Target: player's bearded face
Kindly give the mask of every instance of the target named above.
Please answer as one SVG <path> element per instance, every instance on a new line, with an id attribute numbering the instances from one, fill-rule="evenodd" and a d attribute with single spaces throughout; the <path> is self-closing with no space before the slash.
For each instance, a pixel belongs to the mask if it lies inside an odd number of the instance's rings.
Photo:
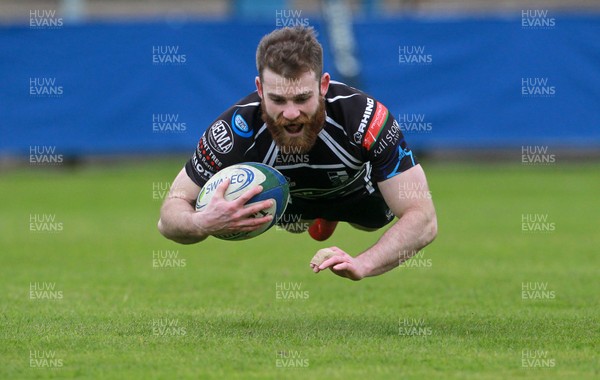
<path id="1" fill-rule="evenodd" d="M 323 97 L 319 96 L 318 106 L 315 112 L 311 116 L 302 111 L 298 117 L 292 120 L 287 119 L 283 117 L 283 113 L 279 114 L 275 120 L 267 111 L 265 101 L 261 102 L 262 118 L 278 147 L 285 152 L 292 153 L 308 153 L 315 143 L 319 133 L 323 127 L 325 118 L 325 102 Z"/>

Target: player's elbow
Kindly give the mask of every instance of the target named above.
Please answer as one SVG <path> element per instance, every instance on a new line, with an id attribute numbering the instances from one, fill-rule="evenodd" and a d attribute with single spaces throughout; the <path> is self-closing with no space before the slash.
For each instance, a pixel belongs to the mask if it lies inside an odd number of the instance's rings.
<path id="1" fill-rule="evenodd" d="M 162 235 L 167 238 L 169 238 L 165 227 L 163 221 L 162 223 L 162 219 L 159 218 L 157 225 L 158 230 L 160 233 Z"/>
<path id="2" fill-rule="evenodd" d="M 434 241 L 437 236 L 438 232 L 437 217 L 435 210 L 432 205 L 432 208 L 425 213 L 425 220 L 422 237 L 423 241 L 423 246 L 429 245 L 430 243 Z"/>
<path id="3" fill-rule="evenodd" d="M 160 218 L 157 225 L 158 230 L 164 237 L 177 243 L 185 245 L 194 244 L 205 240 L 207 236 L 192 236 L 188 234 L 183 233 L 174 228 L 169 228 L 168 223 L 163 222 Z"/>
<path id="4" fill-rule="evenodd" d="M 429 221 L 428 228 L 428 244 L 434 241 L 437 236 L 438 232 L 437 217 L 435 213 L 435 211 Z"/>
<path id="5" fill-rule="evenodd" d="M 162 221 L 162 219 L 159 219 L 157 226 L 159 232 L 160 232 L 162 236 L 177 243 L 184 244 L 189 244 L 194 243 L 187 238 L 174 234 L 172 230 L 168 228 L 167 224 Z"/>
<path id="6" fill-rule="evenodd" d="M 174 238 L 174 237 L 170 232 L 166 225 L 163 221 L 162 219 L 159 219 L 157 226 L 158 230 L 162 236 L 168 239 L 176 241 Z"/>

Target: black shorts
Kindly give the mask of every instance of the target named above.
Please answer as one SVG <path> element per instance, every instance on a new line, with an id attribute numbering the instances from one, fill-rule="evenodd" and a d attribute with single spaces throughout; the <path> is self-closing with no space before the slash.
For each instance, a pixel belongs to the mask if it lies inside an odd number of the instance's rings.
<path id="1" fill-rule="evenodd" d="M 286 209 L 285 213 L 278 223 L 283 226 L 291 221 L 310 220 L 318 218 L 322 218 L 329 221 L 341 221 L 359 225 L 368 228 L 380 228 L 388 224 L 394 219 L 394 215 L 378 191 L 372 194 L 329 200 L 309 200 L 297 198 L 292 198 Z"/>

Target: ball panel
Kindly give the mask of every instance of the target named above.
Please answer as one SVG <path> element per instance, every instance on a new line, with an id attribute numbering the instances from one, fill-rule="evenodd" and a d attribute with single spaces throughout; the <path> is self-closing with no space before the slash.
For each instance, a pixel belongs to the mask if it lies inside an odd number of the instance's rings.
<path id="1" fill-rule="evenodd" d="M 267 215 L 273 215 L 272 223 L 266 223 L 257 230 L 250 232 L 240 232 L 215 236 L 220 239 L 234 241 L 243 240 L 255 237 L 263 233 L 270 228 L 282 217 L 289 201 L 289 185 L 284 176 L 272 167 L 259 163 L 250 162 L 230 166 L 221 170 L 208 180 L 200 192 L 197 199 L 196 210 L 200 211 L 209 203 L 217 187 L 227 178 L 231 179 L 224 198 L 229 201 L 234 200 L 257 185 L 263 186 L 263 191 L 249 200 L 246 205 L 269 199 L 275 199 L 275 204 L 267 209 L 255 214 L 255 218 Z"/>
<path id="2" fill-rule="evenodd" d="M 248 165 L 241 164 L 228 167 L 223 169 L 214 175 L 205 185 L 202 189 L 198 197 L 196 211 L 200 210 L 209 203 L 217 187 L 226 179 L 230 179 L 230 184 L 227 189 L 224 196 L 226 200 L 230 201 L 236 199 L 244 193 L 254 187 L 267 181 L 267 176 L 258 169 Z"/>
<path id="3" fill-rule="evenodd" d="M 260 163 L 252 163 L 252 165 L 254 165 L 258 168 L 260 168 L 263 173 L 273 176 L 280 185 L 286 184 L 288 183 L 285 177 L 277 170 L 267 165 Z"/>
<path id="4" fill-rule="evenodd" d="M 287 195 L 288 191 L 284 188 L 285 187 L 281 185 L 274 188 L 268 190 L 264 190 L 259 194 L 253 197 L 249 200 L 248 204 L 270 199 L 275 199 L 275 205 L 268 209 L 268 214 L 274 215 L 271 225 L 275 224 L 282 216 L 287 206 L 289 200 Z M 268 215 L 265 212 L 264 215 Z"/>
<path id="5" fill-rule="evenodd" d="M 241 166 L 231 171 L 226 177 L 230 179 L 230 183 L 228 188 L 225 193 L 225 199 L 230 200 L 235 199 L 245 192 L 244 190 L 252 184 L 254 180 L 255 175 L 255 171 L 250 168 Z"/>

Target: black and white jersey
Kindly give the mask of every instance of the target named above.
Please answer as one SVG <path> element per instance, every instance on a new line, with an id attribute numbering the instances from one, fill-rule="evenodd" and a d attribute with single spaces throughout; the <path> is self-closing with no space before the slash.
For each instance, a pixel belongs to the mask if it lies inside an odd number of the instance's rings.
<path id="1" fill-rule="evenodd" d="M 201 188 L 213 174 L 226 167 L 243 162 L 260 162 L 276 168 L 288 179 L 292 198 L 315 199 L 331 199 L 358 193 L 368 194 L 377 191 L 376 183 L 383 181 L 416 165 L 417 161 L 404 138 L 397 122 L 385 106 L 365 93 L 339 82 L 331 81 L 325 100 L 326 120 L 313 148 L 307 154 L 299 154 L 288 148 L 279 149 L 261 118 L 260 98 L 257 92 L 252 93 L 224 112 L 217 119 L 203 134 L 192 157 L 186 164 L 186 173 Z"/>

